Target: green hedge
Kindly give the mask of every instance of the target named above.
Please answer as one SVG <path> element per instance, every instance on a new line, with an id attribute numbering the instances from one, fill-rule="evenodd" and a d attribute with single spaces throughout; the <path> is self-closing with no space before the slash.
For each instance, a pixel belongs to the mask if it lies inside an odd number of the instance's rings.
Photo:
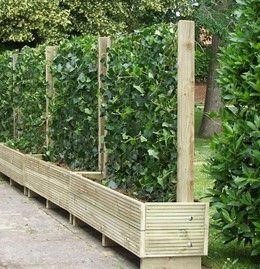
<path id="1" fill-rule="evenodd" d="M 112 47 L 109 51 L 109 68 L 104 95 L 107 104 L 105 108 L 107 117 L 106 129 L 107 127 L 106 145 L 108 149 L 108 176 L 107 183 L 110 187 L 119 189 L 146 201 L 175 201 L 175 191 L 177 154 L 176 143 L 177 107 L 176 82 L 177 68 L 177 50 L 176 27 L 171 25 L 159 25 L 141 30 L 127 36 L 120 37 L 113 41 Z"/>
<path id="2" fill-rule="evenodd" d="M 12 137 L 13 133 L 13 114 L 12 97 L 13 99 L 12 90 L 12 82 L 13 84 L 12 76 L 13 72 L 12 71 L 12 57 L 11 52 L 5 52 L 4 54 L 0 55 L 0 120 L 0 142 L 4 142 Z"/>
<path id="3" fill-rule="evenodd" d="M 72 169 L 81 170 L 97 170 L 98 158 L 98 99 L 97 94 L 98 90 L 97 57 L 97 38 L 86 36 L 88 37 L 78 38 L 63 43 L 58 50 L 58 54 L 54 61 L 53 68 L 55 91 L 54 97 L 50 107 L 50 111 L 52 116 L 51 131 L 51 145 L 46 154 L 50 160 L 67 165 Z"/>
<path id="4" fill-rule="evenodd" d="M 46 103 L 45 94 L 46 90 L 45 75 L 45 53 L 44 55 L 45 48 L 41 47 L 34 49 L 28 47 L 24 47 L 17 56 L 17 61 L 14 74 L 13 101 L 13 105 L 16 109 L 17 113 L 16 121 L 17 135 L 16 139 L 12 139 L 7 143 L 15 148 L 27 153 L 44 153 L 45 137 L 45 115 Z"/>
<path id="5" fill-rule="evenodd" d="M 253 0 L 239 0 L 240 7 L 235 13 L 239 19 L 234 33 L 230 36 L 230 42 L 222 52 L 220 64 L 220 75 L 219 82 L 222 89 L 222 94 L 225 107 L 222 117 L 223 123 L 223 132 L 213 140 L 214 155 L 210 163 L 209 169 L 215 181 L 215 186 L 211 193 L 213 203 L 216 209 L 216 213 L 214 217 L 216 221 L 216 225 L 221 231 L 227 242 L 235 240 L 239 243 L 252 244 L 253 248 L 252 255 L 260 254 L 260 136 L 260 76 L 259 37 L 260 33 L 259 22 L 259 1 Z"/>

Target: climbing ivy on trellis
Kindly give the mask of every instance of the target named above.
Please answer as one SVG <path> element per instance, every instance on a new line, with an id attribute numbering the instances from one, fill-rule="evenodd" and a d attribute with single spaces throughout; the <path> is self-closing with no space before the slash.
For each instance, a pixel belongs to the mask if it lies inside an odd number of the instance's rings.
<path id="1" fill-rule="evenodd" d="M 45 47 L 41 46 L 36 49 L 25 47 L 17 54 L 17 61 L 15 66 L 15 70 L 13 74 L 13 97 L 12 104 L 16 111 L 16 138 L 11 139 L 8 144 L 27 153 L 43 153 L 45 142 L 45 115 L 46 103 L 45 94 L 46 90 L 45 75 Z"/>
<path id="2" fill-rule="evenodd" d="M 105 108 L 107 121 L 106 126 L 107 131 L 106 144 L 108 151 L 108 176 L 107 183 L 110 187 L 122 189 L 123 191 L 142 199 L 149 201 L 175 201 L 175 192 L 177 153 L 176 145 L 177 111 L 177 83 L 176 79 L 177 69 L 177 48 L 176 27 L 168 24 L 162 24 L 143 29 L 130 35 L 116 38 L 109 52 L 109 70 L 104 93 L 106 104 Z"/>
<path id="3" fill-rule="evenodd" d="M 55 90 L 54 97 L 51 103 L 50 109 L 52 121 L 51 126 L 51 145 L 46 155 L 50 160 L 67 165 L 72 169 L 81 170 L 97 170 L 98 157 L 98 100 L 97 93 L 98 89 L 97 70 L 97 38 L 87 36 L 63 42 L 58 50 L 58 54 L 54 61 L 53 68 L 54 84 Z"/>
<path id="4" fill-rule="evenodd" d="M 13 134 L 13 113 L 12 100 L 13 96 L 12 91 L 12 73 L 13 75 L 12 68 L 12 57 L 11 52 L 4 52 L 6 53 L 0 55 L 0 141 L 3 142 L 11 138 Z"/>

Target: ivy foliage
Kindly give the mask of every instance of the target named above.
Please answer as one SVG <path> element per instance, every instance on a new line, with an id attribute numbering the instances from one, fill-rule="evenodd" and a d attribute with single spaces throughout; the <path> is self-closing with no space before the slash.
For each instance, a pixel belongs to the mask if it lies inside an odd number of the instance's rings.
<path id="1" fill-rule="evenodd" d="M 208 67 L 210 62 L 211 54 L 210 47 L 200 45 L 199 43 L 196 44 L 195 57 L 195 63 L 196 61 L 195 68 L 195 76 L 196 82 L 205 82 L 207 81 L 208 73 Z"/>
<path id="2" fill-rule="evenodd" d="M 8 144 L 27 153 L 43 153 L 45 141 L 45 119 L 46 101 L 45 94 L 46 90 L 45 75 L 45 47 L 41 46 L 36 49 L 25 47 L 17 54 L 17 60 L 15 65 L 15 69 L 13 73 L 13 95 L 12 104 L 15 110 L 16 130 L 16 137 L 10 140 Z"/>
<path id="3" fill-rule="evenodd" d="M 138 198 L 150 201 L 175 201 L 176 164 L 177 160 L 176 137 L 177 111 L 176 88 L 177 60 L 176 27 L 168 24 L 162 24 L 143 29 L 127 36 L 120 37 L 113 41 L 112 47 L 109 51 L 109 69 L 104 92 L 106 106 L 105 107 L 107 118 L 106 127 L 107 131 L 106 144 L 108 151 L 108 178 L 106 183 L 113 188 L 119 188 Z"/>
<path id="4" fill-rule="evenodd" d="M 229 43 L 222 53 L 220 62 L 219 81 L 222 91 L 223 102 L 225 103 L 225 108 L 222 116 L 223 126 L 223 132 L 213 140 L 214 155 L 210 162 L 209 169 L 215 181 L 215 186 L 211 192 L 212 202 L 216 209 L 216 213 L 214 217 L 216 221 L 216 225 L 221 231 L 225 238 L 226 242 L 237 240 L 239 243 L 252 244 L 253 248 L 252 255 L 260 255 L 260 136 L 260 119 L 259 115 L 260 107 L 260 76 L 259 37 L 260 33 L 259 18 L 260 3 L 256 0 L 238 0 L 239 8 L 235 13 L 238 18 L 238 23 L 233 34 L 230 36 Z"/>
<path id="5" fill-rule="evenodd" d="M 12 97 L 13 99 L 12 88 L 13 80 L 12 75 L 13 73 L 12 68 L 12 56 L 11 52 L 4 52 L 6 53 L 0 55 L 0 141 L 3 142 L 11 138 L 13 134 L 13 114 Z"/>
<path id="6" fill-rule="evenodd" d="M 70 168 L 78 170 L 97 170 L 98 140 L 98 100 L 97 93 L 98 89 L 97 58 L 97 39 L 87 35 L 86 37 L 78 38 L 63 43 L 58 50 L 58 54 L 53 63 L 53 71 L 55 90 L 54 97 L 51 102 L 50 111 L 52 120 L 51 127 L 51 145 L 45 156 L 52 161 L 68 165 Z"/>

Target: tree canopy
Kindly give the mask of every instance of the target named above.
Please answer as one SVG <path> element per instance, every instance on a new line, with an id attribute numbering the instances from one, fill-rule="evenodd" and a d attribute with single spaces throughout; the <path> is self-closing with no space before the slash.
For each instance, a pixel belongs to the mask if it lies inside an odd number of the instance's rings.
<path id="1" fill-rule="evenodd" d="M 30 0 L 26 1 L 22 0 L 0 0 L 0 39 L 2 43 L 9 42 L 17 43 L 28 42 L 26 43 L 33 42 L 40 43 L 45 41 L 56 40 L 61 38 L 66 32 L 66 30 L 70 22 L 69 17 L 69 11 L 60 8 L 59 0 L 55 0 L 51 1 L 47 0 Z"/>
<path id="2" fill-rule="evenodd" d="M 186 0 L 145 0 L 137 1 L 123 0 L 119 1 L 113 0 L 109 1 L 99 0 L 92 0 L 88 1 L 82 0 L 55 0 L 51 1 L 45 0 L 0 0 L 0 43 L 23 43 L 27 44 L 32 42 L 36 44 L 46 42 L 52 43 L 58 41 L 64 37 L 86 34 L 104 35 L 113 34 L 116 32 L 129 32 L 136 28 L 166 21 L 174 21 L 180 16 L 188 16 L 192 10 L 192 5 L 190 1 Z"/>

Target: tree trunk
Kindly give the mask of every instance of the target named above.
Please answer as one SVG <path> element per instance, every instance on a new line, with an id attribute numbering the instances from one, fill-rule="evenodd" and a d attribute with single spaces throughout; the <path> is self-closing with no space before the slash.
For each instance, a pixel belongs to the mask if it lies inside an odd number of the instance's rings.
<path id="1" fill-rule="evenodd" d="M 208 138 L 212 137 L 215 133 L 219 133 L 221 130 L 221 124 L 220 120 L 216 118 L 219 111 L 222 106 L 221 99 L 221 93 L 219 88 L 217 84 L 217 73 L 218 63 L 217 54 L 219 50 L 219 46 L 220 40 L 218 36 L 214 35 L 212 39 L 212 55 L 209 68 L 209 72 L 207 82 L 206 100 L 205 101 L 203 117 L 199 133 L 199 137 Z"/>

